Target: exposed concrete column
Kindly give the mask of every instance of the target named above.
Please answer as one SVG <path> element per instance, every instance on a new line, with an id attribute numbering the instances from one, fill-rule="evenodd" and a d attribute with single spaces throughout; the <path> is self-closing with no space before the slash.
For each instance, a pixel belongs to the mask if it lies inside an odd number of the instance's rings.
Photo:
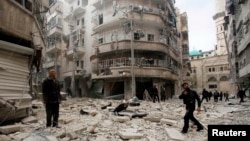
<path id="1" fill-rule="evenodd" d="M 131 79 L 126 79 L 124 82 L 124 98 L 126 99 L 130 99 L 132 96 L 132 83 Z"/>
<path id="2" fill-rule="evenodd" d="M 107 82 L 104 82 L 104 97 L 106 97 L 110 95 L 111 87 L 111 83 Z"/>

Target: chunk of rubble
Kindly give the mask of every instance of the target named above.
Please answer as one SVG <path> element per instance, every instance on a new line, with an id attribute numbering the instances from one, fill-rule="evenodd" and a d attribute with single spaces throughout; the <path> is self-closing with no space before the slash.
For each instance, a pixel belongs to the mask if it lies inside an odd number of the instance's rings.
<path id="1" fill-rule="evenodd" d="M 21 120 L 23 121 L 20 121 L 24 124 L 29 123 L 37 123 L 38 122 L 37 118 L 33 116 L 28 116 L 30 117 L 27 117 Z"/>
<path id="2" fill-rule="evenodd" d="M 121 136 L 119 137 L 125 140 L 134 139 L 140 139 L 144 136 L 142 134 L 138 133 L 131 132 L 125 131 L 127 132 L 123 131 L 118 131 L 118 135 Z"/>
<path id="3" fill-rule="evenodd" d="M 144 117 L 144 120 L 154 122 L 160 122 L 162 118 L 160 117 L 155 117 L 152 116 L 148 117 Z"/>
<path id="4" fill-rule="evenodd" d="M 11 139 L 11 138 L 5 135 L 0 135 L 0 141 L 10 141 Z"/>
<path id="5" fill-rule="evenodd" d="M 185 140 L 184 136 L 180 133 L 181 132 L 177 130 L 172 128 L 165 128 L 165 130 L 167 134 L 170 139 L 171 140 L 180 141 L 184 141 Z"/>
<path id="6" fill-rule="evenodd" d="M 161 119 L 160 122 L 164 124 L 167 124 L 172 126 L 178 123 L 177 122 L 176 120 L 166 119 Z"/>
<path id="7" fill-rule="evenodd" d="M 0 126 L 0 133 L 8 135 L 8 134 L 13 133 L 14 133 L 21 130 L 22 129 L 22 125 L 8 125 L 4 126 Z"/>
<path id="8" fill-rule="evenodd" d="M 49 132 L 47 131 L 33 131 L 30 136 L 29 136 L 22 141 L 58 141 L 58 139 Z"/>
<path id="9" fill-rule="evenodd" d="M 126 116 L 115 116 L 117 117 L 113 117 L 112 121 L 113 119 L 113 121 L 122 123 L 126 122 L 130 120 L 130 118 Z"/>

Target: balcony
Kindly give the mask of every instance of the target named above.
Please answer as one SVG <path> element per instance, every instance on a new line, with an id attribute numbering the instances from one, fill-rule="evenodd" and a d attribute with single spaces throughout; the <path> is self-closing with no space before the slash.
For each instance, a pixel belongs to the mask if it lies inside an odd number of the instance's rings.
<path id="1" fill-rule="evenodd" d="M 76 16 L 81 15 L 85 13 L 85 8 L 83 6 L 79 5 L 78 4 L 75 8 L 74 6 L 73 12 L 73 16 Z"/>
<path id="2" fill-rule="evenodd" d="M 77 67 L 75 71 L 75 77 L 80 77 L 85 75 L 86 74 L 86 70 L 85 70 L 81 68 Z M 73 70 L 68 70 L 64 72 L 63 71 L 63 76 L 64 78 L 68 77 L 72 77 L 73 73 Z"/>
<path id="3" fill-rule="evenodd" d="M 250 64 L 247 65 L 239 70 L 239 77 L 249 77 L 250 73 Z"/>
<path id="4" fill-rule="evenodd" d="M 181 31 L 183 33 L 188 33 L 188 29 L 186 25 L 183 25 Z"/>
<path id="5" fill-rule="evenodd" d="M 78 46 L 80 47 L 76 47 L 75 50 L 76 56 L 81 55 L 85 53 L 85 49 L 84 46 Z M 67 50 L 67 56 L 69 60 L 73 59 L 74 51 L 74 50 L 75 49 L 71 48 Z"/>
<path id="6" fill-rule="evenodd" d="M 119 40 L 121 41 L 117 41 L 117 44 L 113 42 L 102 44 L 98 45 L 98 53 L 100 54 L 111 53 L 115 51 L 122 51 L 126 50 L 130 51 L 131 49 L 131 40 Z M 137 45 L 135 47 L 134 45 L 134 50 L 148 51 L 161 52 L 167 54 L 168 52 L 168 48 L 165 44 L 157 42 L 138 41 L 135 41 L 133 42 Z"/>
<path id="7" fill-rule="evenodd" d="M 59 46 L 61 45 L 57 46 L 53 45 L 55 46 L 50 46 L 47 48 L 46 49 L 46 53 L 50 54 L 54 54 L 59 52 L 63 49 Z"/>
<path id="8" fill-rule="evenodd" d="M 243 51 L 249 46 L 250 42 L 250 31 L 247 31 L 249 32 L 242 37 L 238 37 L 241 38 L 242 38 L 240 42 L 239 41 L 238 46 L 237 51 L 239 55 L 242 51 Z"/>
<path id="9" fill-rule="evenodd" d="M 182 45 L 189 45 L 188 40 L 183 40 L 182 43 Z"/>
<path id="10" fill-rule="evenodd" d="M 50 9 L 50 13 L 58 12 L 61 13 L 63 12 L 63 3 L 61 1 L 57 1 Z"/>
<path id="11" fill-rule="evenodd" d="M 57 24 L 57 25 L 52 28 L 53 29 L 48 30 L 47 36 L 49 37 L 53 35 L 62 35 L 63 33 L 63 29 L 62 25 Z"/>
<path id="12" fill-rule="evenodd" d="M 160 16 L 159 15 L 149 14 L 146 15 L 142 17 L 139 13 L 133 13 L 134 19 L 133 17 L 133 22 L 136 24 L 146 24 L 153 27 L 158 28 L 164 28 L 165 26 L 164 22 Z M 131 19 L 126 19 L 121 17 L 119 18 L 115 18 L 111 19 L 108 21 L 104 21 L 104 23 L 99 25 L 94 26 L 93 29 L 94 32 L 100 32 L 106 29 L 110 29 L 111 28 L 120 26 L 131 21 Z M 97 21 L 99 20 L 94 20 Z"/>
<path id="13" fill-rule="evenodd" d="M 56 60 L 53 60 L 46 62 L 43 64 L 43 68 L 50 68 L 56 66 L 56 65 L 59 66 L 61 65 L 59 60 L 58 59 L 56 64 L 55 61 Z"/>

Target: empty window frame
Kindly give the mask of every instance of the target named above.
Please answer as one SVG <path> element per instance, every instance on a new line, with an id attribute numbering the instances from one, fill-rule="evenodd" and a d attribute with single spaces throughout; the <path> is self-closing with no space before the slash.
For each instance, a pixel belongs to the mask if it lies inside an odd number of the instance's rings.
<path id="1" fill-rule="evenodd" d="M 148 34 L 148 35 L 147 39 L 148 37 L 148 41 L 154 41 L 154 35 L 152 34 Z"/>

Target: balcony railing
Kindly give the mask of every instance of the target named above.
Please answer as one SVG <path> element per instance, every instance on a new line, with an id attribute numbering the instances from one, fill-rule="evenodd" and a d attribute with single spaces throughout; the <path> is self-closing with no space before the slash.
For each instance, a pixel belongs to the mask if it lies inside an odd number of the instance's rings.
<path id="1" fill-rule="evenodd" d="M 61 65 L 59 60 L 57 60 L 57 64 L 55 60 L 51 60 L 51 61 L 46 62 L 43 64 L 43 68 L 50 68 L 56 66 L 56 65 L 59 66 Z"/>
<path id="2" fill-rule="evenodd" d="M 81 47 L 76 47 L 75 49 L 73 48 L 69 48 L 67 51 L 67 57 L 69 58 L 73 58 L 74 54 L 75 51 L 76 54 L 74 55 L 81 55 L 85 53 L 85 49 L 84 46 L 79 46 Z"/>

